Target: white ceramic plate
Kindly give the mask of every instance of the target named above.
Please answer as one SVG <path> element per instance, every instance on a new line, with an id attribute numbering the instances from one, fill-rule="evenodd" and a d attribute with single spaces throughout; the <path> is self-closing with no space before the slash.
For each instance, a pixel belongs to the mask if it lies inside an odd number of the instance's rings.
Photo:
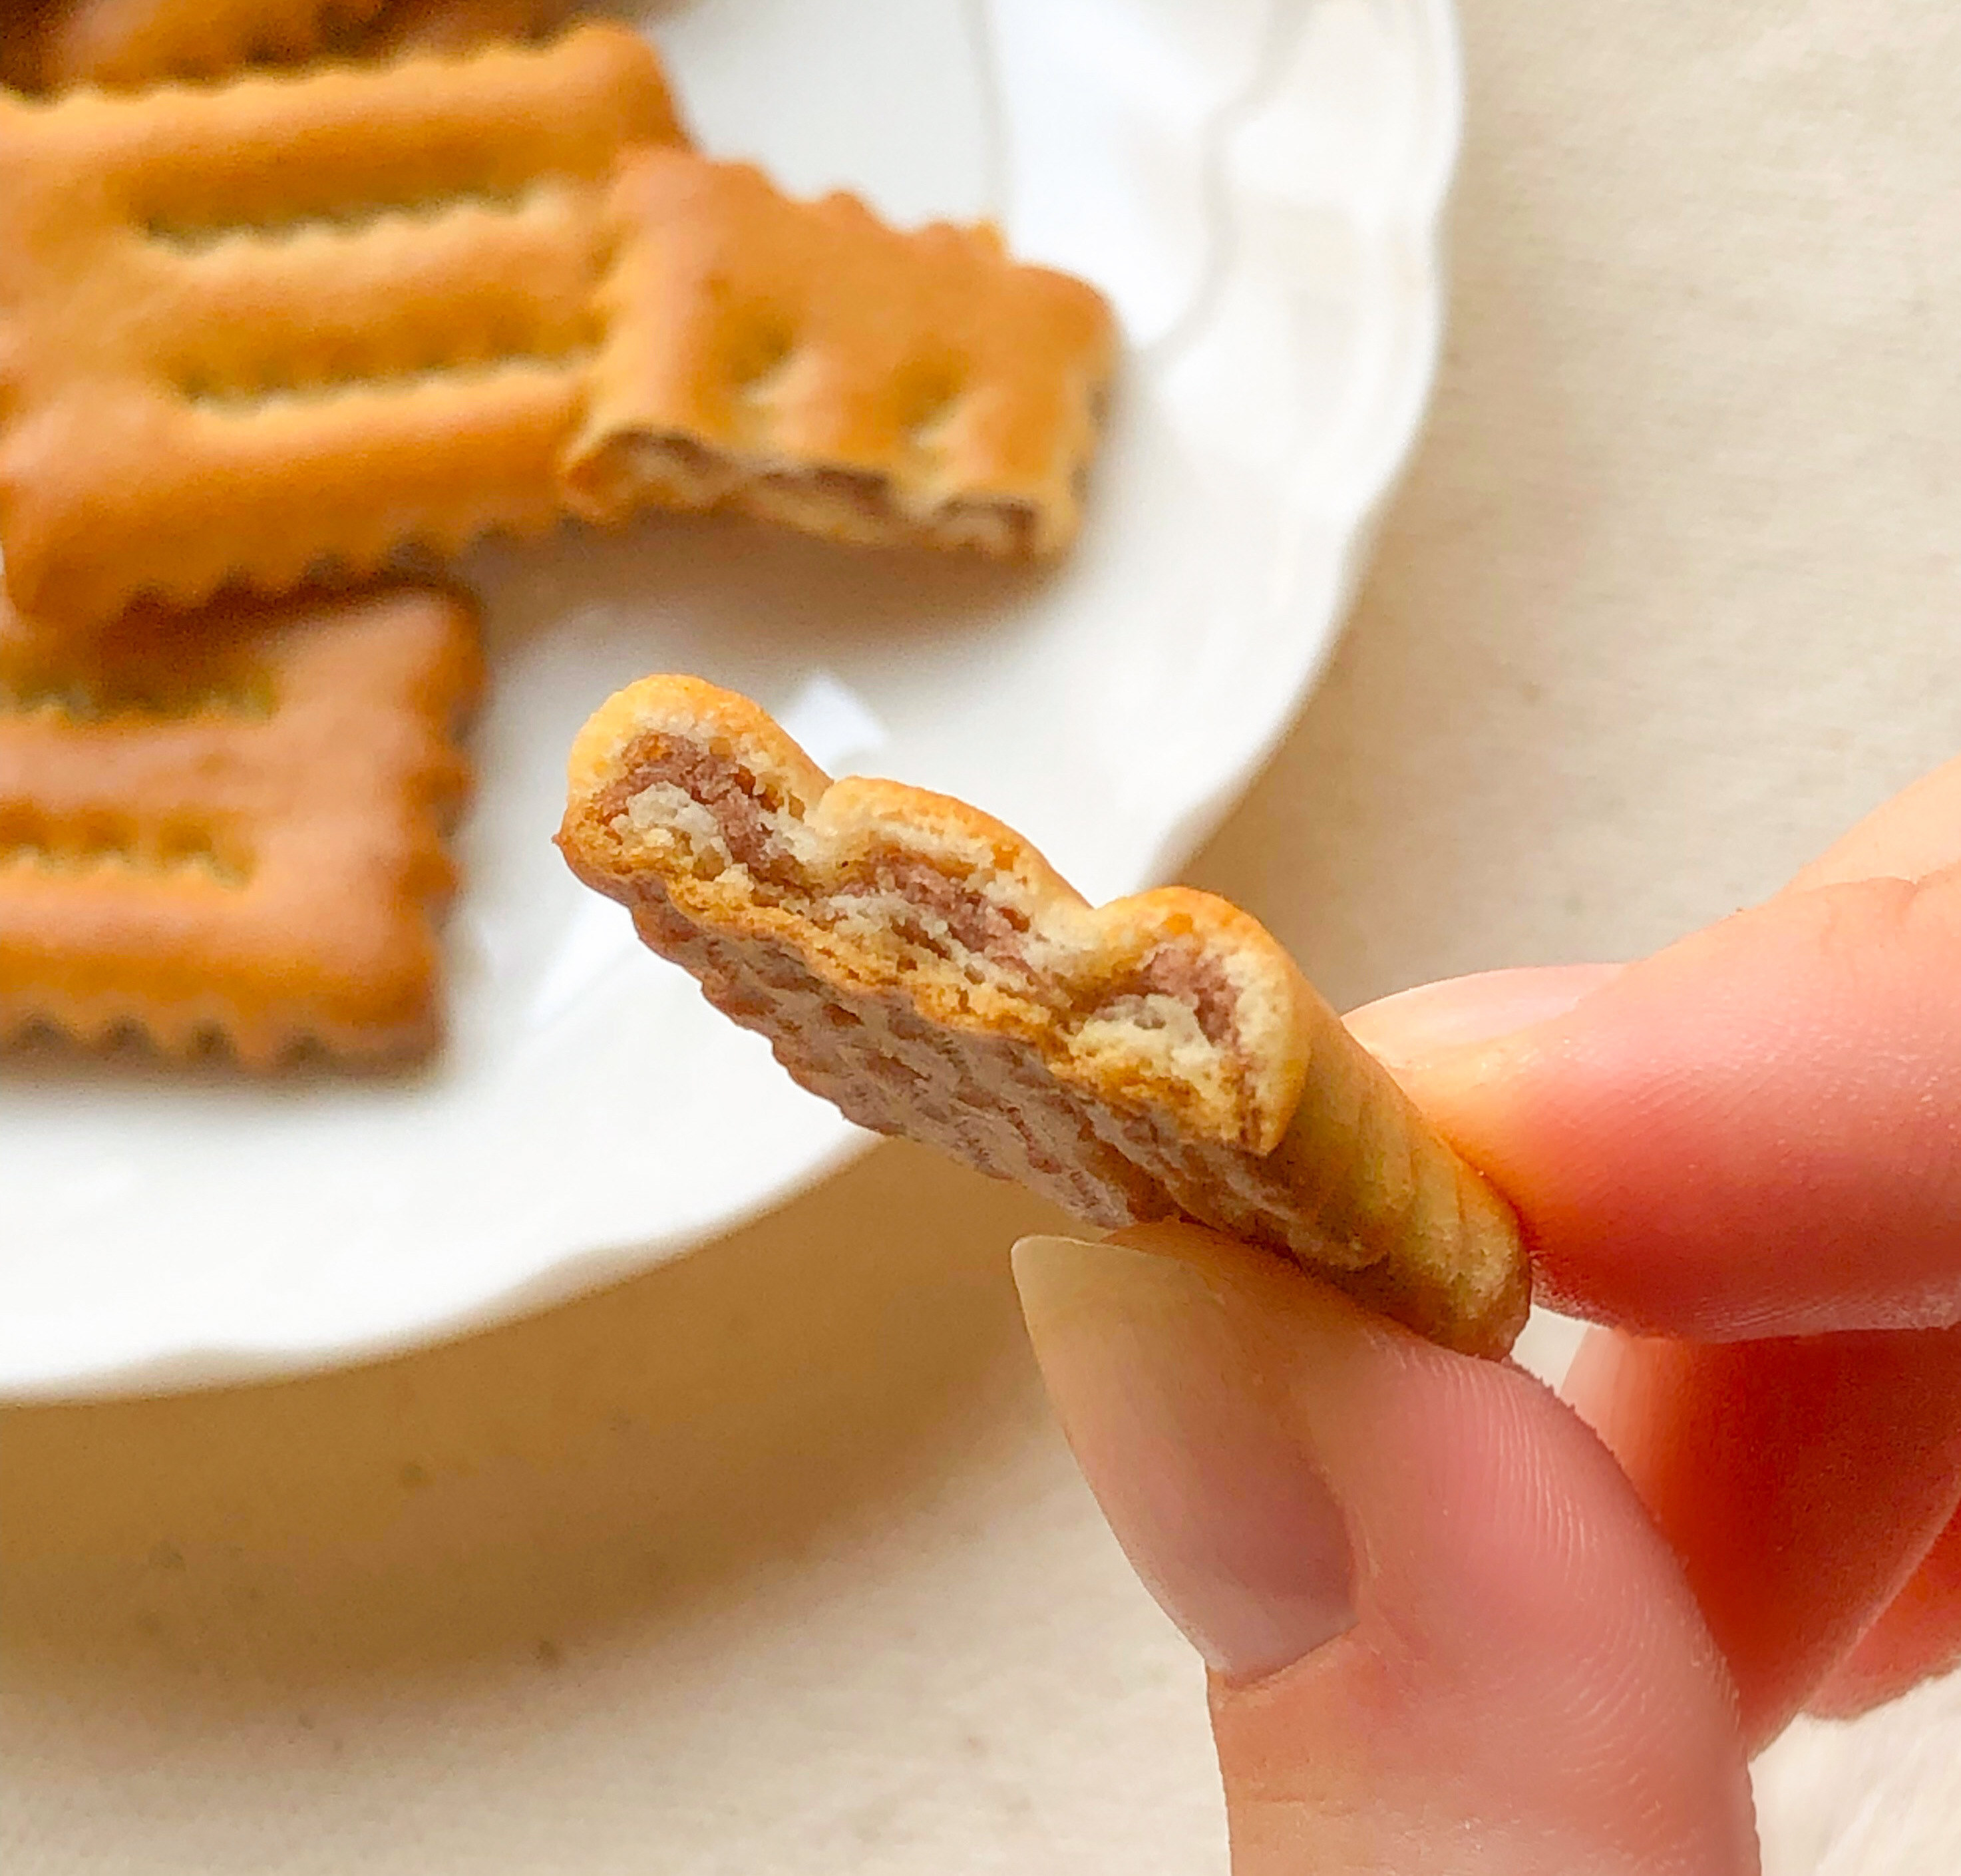
<path id="1" fill-rule="evenodd" d="M 1118 303 L 1129 350 L 1080 547 L 1054 577 L 835 550 L 734 525 L 658 521 L 610 539 L 569 534 L 544 550 L 488 549 L 470 570 L 488 598 L 496 691 L 477 740 L 483 783 L 461 845 L 469 884 L 453 924 L 454 1040 L 438 1065 L 411 1081 L 273 1084 L 37 1058 L 0 1059 L 0 1394 L 74 1396 L 209 1383 L 368 1356 L 512 1313 L 677 1253 L 780 1199 L 851 1155 L 864 1138 L 778 1071 L 764 1045 L 709 1013 L 684 977 L 638 949 L 623 912 L 576 888 L 553 849 L 565 749 L 584 716 L 618 684 L 654 668 L 694 671 L 757 696 L 832 768 L 887 773 L 969 797 L 1028 832 L 1092 897 L 1130 891 L 1172 872 L 1228 806 L 1288 722 L 1331 643 L 1376 511 L 1419 422 L 1440 327 L 1437 226 L 1457 145 L 1461 81 L 1449 0 L 697 0 L 650 17 L 705 146 L 759 158 L 797 191 L 854 186 L 893 218 L 997 216 L 1020 251 L 1092 277 Z"/>

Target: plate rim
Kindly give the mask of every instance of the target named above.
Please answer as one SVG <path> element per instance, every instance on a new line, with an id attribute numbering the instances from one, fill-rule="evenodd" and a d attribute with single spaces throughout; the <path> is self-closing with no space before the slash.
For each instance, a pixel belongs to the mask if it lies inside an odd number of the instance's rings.
<path id="1" fill-rule="evenodd" d="M 1411 163 L 1423 162 L 1387 225 L 1402 233 L 1421 301 L 1419 333 L 1398 352 L 1401 369 L 1382 388 L 1395 422 L 1385 425 L 1373 474 L 1357 479 L 1331 598 L 1317 643 L 1301 661 L 1292 684 L 1277 688 L 1258 729 L 1208 792 L 1159 838 L 1146 872 L 1152 881 L 1173 878 L 1237 806 L 1290 732 L 1344 636 L 1385 512 L 1413 458 L 1428 416 L 1440 364 L 1449 292 L 1447 248 L 1450 207 L 1461 170 L 1467 79 L 1456 0 L 1402 0 L 1420 30 L 1420 49 L 1433 67 L 1427 104 L 1439 113 L 1429 136 L 1412 148 Z M 821 1185 L 881 1143 L 839 1117 L 837 1138 L 827 1151 L 754 1191 L 705 1234 L 692 1227 L 541 1257 L 533 1275 L 449 1306 L 410 1316 L 387 1331 L 247 1343 L 196 1344 L 31 1371 L 0 1370 L 0 1403 L 47 1405 L 163 1396 L 289 1380 L 371 1364 L 490 1329 L 601 1291 L 673 1259 L 708 1248 Z"/>

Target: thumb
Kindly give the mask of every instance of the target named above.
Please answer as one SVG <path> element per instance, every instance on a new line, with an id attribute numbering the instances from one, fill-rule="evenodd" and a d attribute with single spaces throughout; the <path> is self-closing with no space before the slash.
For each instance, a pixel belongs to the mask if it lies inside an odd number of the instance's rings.
<path id="1" fill-rule="evenodd" d="M 1621 1871 L 1721 1876 L 1757 1869 L 1747 1780 L 1729 1680 L 1679 1570 L 1603 1447 L 1548 1392 L 1515 1367 L 1452 1355 L 1372 1317 L 1290 1265 L 1190 1227 L 1149 1227 L 1102 1244 L 1038 1237 L 1016 1247 L 1015 1272 L 1045 1381 L 1090 1485 L 1146 1586 L 1205 1658 L 1238 1876 L 1393 1871 L 1414 1876 Z"/>

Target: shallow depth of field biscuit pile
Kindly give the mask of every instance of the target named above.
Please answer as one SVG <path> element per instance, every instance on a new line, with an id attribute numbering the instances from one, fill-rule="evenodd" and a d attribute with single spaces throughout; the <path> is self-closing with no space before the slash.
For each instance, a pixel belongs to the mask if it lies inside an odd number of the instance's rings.
<path id="1" fill-rule="evenodd" d="M 405 576 L 492 532 L 537 535 L 569 519 L 611 525 L 646 507 L 733 510 L 850 544 L 910 543 L 1018 558 L 1059 554 L 1073 538 L 1114 334 L 1104 301 L 1079 281 L 1012 261 L 990 228 L 893 230 L 850 196 L 793 201 L 756 171 L 694 150 L 657 55 L 639 33 L 537 0 L 0 0 L 0 1045 L 49 1031 L 84 1047 L 131 1037 L 173 1057 L 213 1049 L 258 1068 L 309 1051 L 354 1064 L 426 1054 L 442 1033 L 438 917 L 455 882 L 442 844 L 470 781 L 458 743 L 483 681 L 474 606 L 461 589 Z"/>

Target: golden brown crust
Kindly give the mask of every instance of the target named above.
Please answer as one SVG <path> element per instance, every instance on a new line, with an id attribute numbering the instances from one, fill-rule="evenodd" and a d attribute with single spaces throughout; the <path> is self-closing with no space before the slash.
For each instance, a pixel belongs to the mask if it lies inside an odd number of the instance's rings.
<path id="1" fill-rule="evenodd" d="M 573 11 L 572 0 L 44 0 L 24 6 L 18 1 L 1 30 L 0 81 L 30 91 L 62 91 L 81 86 L 132 91 L 171 81 L 212 81 L 249 69 L 297 64 L 325 57 L 373 59 L 418 51 L 462 51 L 497 40 L 536 40 L 561 25 Z"/>
<path id="2" fill-rule="evenodd" d="M 352 48 L 359 56 L 398 56 L 411 51 L 461 51 L 496 40 L 526 41 L 542 39 L 563 26 L 576 10 L 576 0 L 391 0 Z"/>
<path id="3" fill-rule="evenodd" d="M 38 85 L 54 91 L 83 85 L 131 90 L 171 80 L 208 80 L 229 75 L 244 66 L 298 61 L 321 53 L 339 32 L 359 32 L 382 8 L 385 0 L 59 0 L 43 10 L 36 75 Z"/>
<path id="4" fill-rule="evenodd" d="M 247 1067 L 267 1068 L 307 1042 L 351 1062 L 423 1052 L 440 1035 L 439 952 L 434 924 L 454 885 L 441 838 L 467 793 L 470 774 L 454 738 L 474 705 L 482 677 L 475 615 L 467 601 L 444 590 L 398 587 L 262 608 L 230 604 L 193 615 L 133 615 L 89 642 L 33 629 L 0 612 L 0 1042 L 39 1026 L 88 1044 L 134 1029 L 167 1053 L 188 1053 L 215 1035 Z"/>
<path id="5" fill-rule="evenodd" d="M 1529 1279 L 1510 1211 L 1429 1127 L 1253 919 L 1210 895 L 1173 887 L 1092 908 L 1015 833 L 962 803 L 888 782 L 828 779 L 756 705 L 693 679 L 655 677 L 628 688 L 598 711 L 573 747 L 561 847 L 582 880 L 628 906 L 646 942 L 692 971 L 719 1008 L 767 1036 L 791 1074 L 863 1125 L 939 1145 L 985 1172 L 1019 1179 L 1102 1227 L 1184 1216 L 1289 1252 L 1427 1335 L 1481 1354 L 1502 1354 L 1524 1321 Z"/>
<path id="6" fill-rule="evenodd" d="M 657 60 L 625 27 L 591 26 L 540 50 L 508 49 L 116 98 L 80 92 L 49 107 L 0 101 L 0 531 L 9 596 L 27 615 L 98 623 L 140 595 L 190 605 L 229 583 L 283 591 L 325 569 L 368 572 L 410 542 L 448 554 L 491 528 L 537 531 L 562 515 L 556 463 L 579 416 L 601 248 L 604 183 L 623 146 L 680 134 Z"/>
<path id="7" fill-rule="evenodd" d="M 1014 556 L 1058 552 L 1077 530 L 1079 480 L 1095 444 L 1097 404 L 1113 362 L 1114 325 L 1102 296 L 1079 279 L 1011 260 L 993 229 L 935 225 L 909 234 L 891 228 L 847 194 L 804 203 L 783 196 L 755 168 L 651 149 L 624 164 L 611 200 L 615 260 L 600 295 L 610 335 L 595 362 L 590 409 L 566 462 L 575 502 L 597 518 L 612 518 L 639 504 L 740 510 L 839 539 L 872 544 L 912 541 Z"/>

